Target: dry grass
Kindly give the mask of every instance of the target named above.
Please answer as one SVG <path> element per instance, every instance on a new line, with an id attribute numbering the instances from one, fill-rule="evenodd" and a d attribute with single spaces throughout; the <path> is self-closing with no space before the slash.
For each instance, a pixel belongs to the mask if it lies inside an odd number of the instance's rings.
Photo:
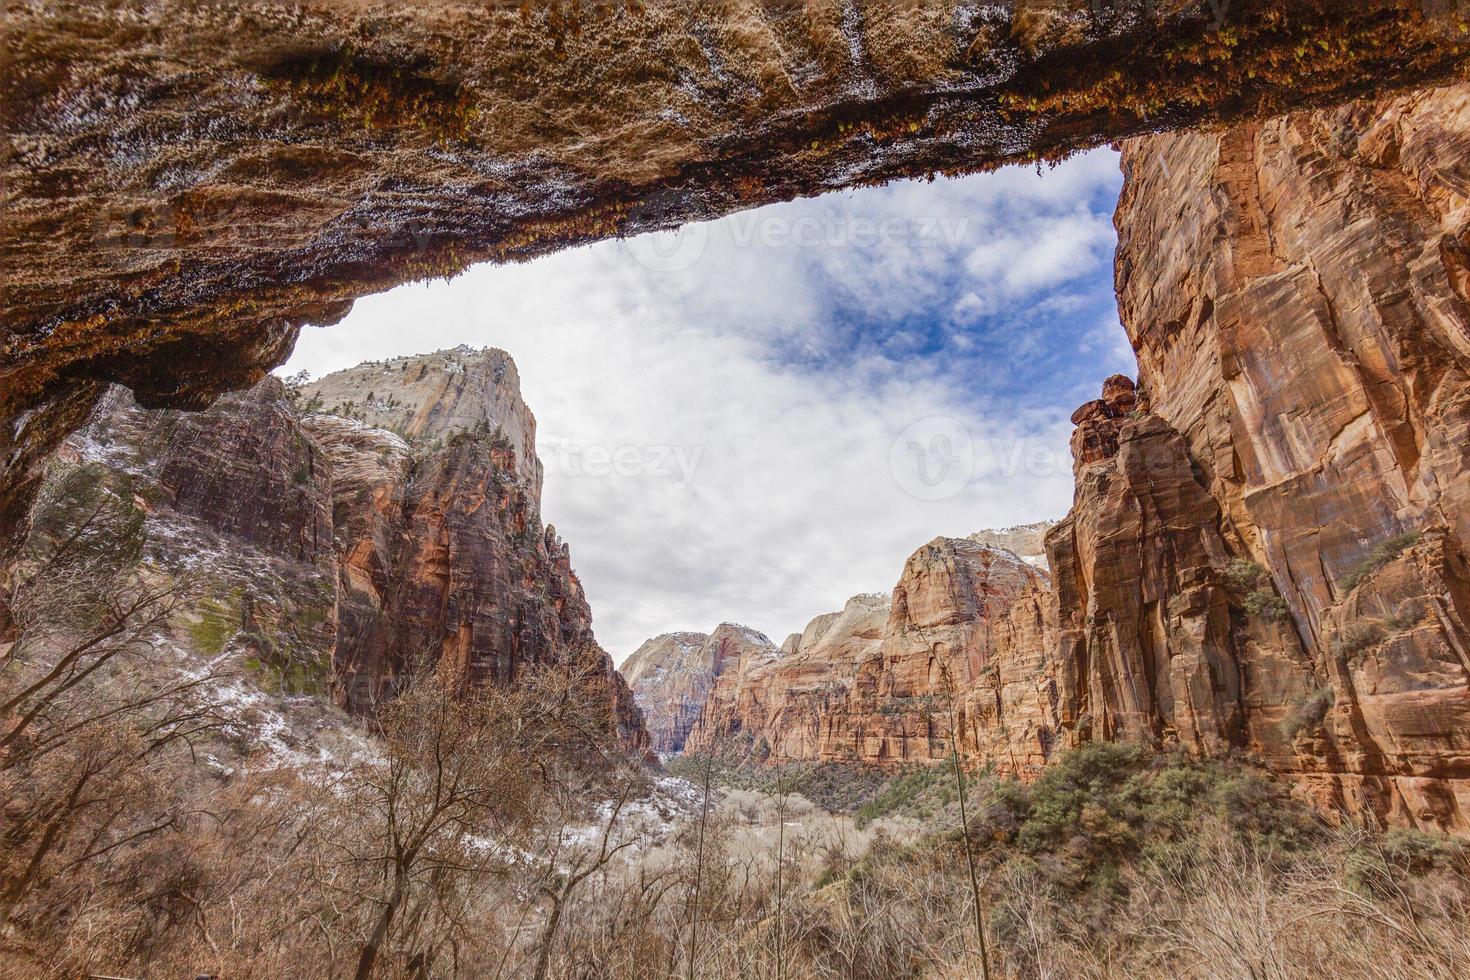
<path id="1" fill-rule="evenodd" d="M 965 773 L 969 821 L 943 807 L 930 822 L 895 818 L 918 789 L 880 795 L 863 826 L 775 788 L 725 791 L 716 806 L 653 841 L 617 816 L 647 775 L 617 762 L 584 682 L 551 672 L 508 689 L 466 691 L 454 675 L 429 675 L 381 713 L 378 737 L 367 750 L 312 765 L 265 765 L 231 733 L 208 685 L 159 683 L 151 638 L 168 598 L 137 591 L 132 503 L 84 493 L 73 509 L 96 534 L 49 535 L 7 586 L 21 636 L 0 657 L 0 979 L 86 976 L 350 977 L 785 980 L 976 977 L 982 971 L 974 903 L 985 903 L 984 939 L 995 975 L 1016 978 L 1446 978 L 1470 975 L 1470 847 L 1440 836 L 1328 828 L 1262 774 L 1242 765 L 1157 755 L 1137 746 L 1097 742 L 1062 756 L 1030 787 Z"/>
<path id="2" fill-rule="evenodd" d="M 984 851 L 982 866 L 994 971 L 1005 977 L 1175 978 L 1452 977 L 1470 968 L 1470 865 L 1461 844 L 1408 831 L 1381 835 L 1353 828 L 1330 831 L 1250 775 L 1233 770 L 1105 752 L 1064 765 L 1064 776 L 1023 801 L 980 784 L 975 795 L 990 799 L 974 835 Z M 917 824 L 878 821 L 863 832 L 845 818 L 822 814 L 811 826 L 823 828 L 789 850 L 779 921 L 773 899 L 773 806 L 748 790 L 726 794 L 707 842 L 703 919 L 713 925 L 701 933 L 698 977 L 782 976 L 793 978 L 976 977 L 980 971 L 967 877 L 956 834 L 927 835 Z M 665 850 L 640 856 L 596 893 L 585 894 L 552 975 L 621 978 L 685 975 L 681 931 L 687 912 L 688 841 L 680 836 Z"/>
<path id="3" fill-rule="evenodd" d="M 568 831 L 593 823 L 580 805 L 609 791 L 560 769 L 550 789 L 539 788 L 548 753 L 516 746 L 500 721 L 468 743 L 448 706 L 419 714 L 389 753 L 403 764 L 367 762 L 328 776 L 277 771 L 224 784 L 200 779 L 181 753 L 104 784 L 118 818 L 106 827 L 80 822 L 5 934 L 0 977 L 31 978 L 99 972 L 128 976 L 218 975 L 233 977 L 531 977 L 540 963 L 552 978 L 687 978 L 696 876 L 700 929 L 693 974 L 701 978 L 959 978 L 979 975 L 970 889 L 957 832 L 925 832 L 940 825 L 881 818 L 862 829 L 799 798 L 788 799 L 781 865 L 784 894 L 775 900 L 779 801 L 754 791 L 727 792 L 707 820 L 702 847 L 692 819 L 659 844 L 631 843 L 609 824 L 602 834 Z M 1305 823 L 1299 832 L 1270 823 L 1281 799 L 1248 797 L 1239 814 L 1177 789 L 1181 779 L 1215 778 L 1209 770 L 1144 767 L 1150 796 L 1132 769 L 1107 785 L 1072 777 L 1021 799 L 991 784 L 975 785 L 974 798 L 988 800 L 974 825 L 995 975 L 1016 978 L 1455 977 L 1470 971 L 1470 888 L 1465 851 L 1451 841 L 1414 834 L 1382 835 Z M 55 770 L 6 785 L 14 801 L 50 794 L 94 741 L 76 743 Z M 462 793 L 446 816 L 428 777 L 444 759 Z M 429 827 L 427 853 L 403 862 L 403 833 Z M 375 941 L 380 948 L 367 974 L 353 973 Z M 175 823 L 129 841 L 165 814 Z M 27 854 L 25 835 L 8 842 L 11 857 Z M 98 854 L 93 838 L 117 845 Z"/>

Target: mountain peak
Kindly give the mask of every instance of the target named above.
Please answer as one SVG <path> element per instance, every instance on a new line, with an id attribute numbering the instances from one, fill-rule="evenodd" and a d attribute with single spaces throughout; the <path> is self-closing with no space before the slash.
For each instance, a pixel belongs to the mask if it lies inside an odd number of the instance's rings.
<path id="1" fill-rule="evenodd" d="M 516 453 L 515 469 L 522 483 L 539 493 L 543 469 L 535 452 L 536 421 L 520 393 L 519 375 L 512 357 L 502 349 L 462 346 L 430 353 L 368 362 L 329 374 L 302 387 L 302 399 L 316 411 L 352 418 L 411 440 L 445 441 L 461 433 L 503 433 Z"/>

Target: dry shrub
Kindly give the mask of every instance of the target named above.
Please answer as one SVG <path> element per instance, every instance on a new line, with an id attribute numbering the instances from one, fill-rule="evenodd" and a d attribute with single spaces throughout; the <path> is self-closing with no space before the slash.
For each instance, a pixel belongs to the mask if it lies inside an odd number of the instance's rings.
<path id="1" fill-rule="evenodd" d="M 1142 978 L 1451 977 L 1470 969 L 1470 864 L 1465 847 L 1447 838 L 1402 831 L 1384 835 L 1354 828 L 1331 830 L 1287 798 L 1282 788 L 1244 767 L 1159 757 L 1132 746 L 1102 746 L 1063 760 L 1053 776 L 1037 786 L 984 792 L 989 809 L 971 830 L 984 848 L 983 875 L 995 972 L 1016 978 Z M 697 976 L 722 980 L 753 976 L 800 978 L 976 977 L 980 972 L 963 853 L 956 833 L 894 836 L 880 827 L 857 851 L 809 847 L 787 871 L 780 927 L 784 957 L 777 965 L 773 862 L 752 863 L 739 838 L 755 837 L 748 794 L 734 794 L 720 814 L 706 879 L 719 882 L 704 913 L 718 927 L 702 933 Z M 604 978 L 683 977 L 689 844 L 675 842 L 680 851 L 670 863 L 643 854 L 582 899 L 551 976 Z"/>
<path id="2" fill-rule="evenodd" d="M 917 825 L 892 818 L 925 787 L 900 782 L 863 813 L 867 828 L 785 798 L 790 783 L 733 793 L 704 820 L 687 820 L 660 843 L 618 819 L 645 779 L 611 750 L 596 686 L 560 670 L 534 674 L 505 689 L 467 688 L 453 672 L 429 672 L 380 713 L 378 737 L 357 755 L 299 767 L 261 765 L 223 729 L 207 674 L 178 681 L 150 669 L 175 588 L 131 573 L 137 516 L 124 499 L 89 497 L 85 480 L 57 499 L 90 534 L 49 534 L 5 582 L 21 635 L 0 660 L 0 916 L 0 976 L 29 979 L 99 974 L 128 976 L 509 978 L 783 980 L 976 977 L 981 969 L 966 854 L 975 855 L 994 972 L 1012 978 L 1446 978 L 1470 975 L 1470 849 L 1450 839 L 1404 831 L 1328 830 L 1264 775 L 1241 765 L 1160 755 L 1134 745 L 1095 743 L 1063 756 L 1032 786 L 973 779 L 974 819 Z M 1303 706 L 1311 725 L 1329 701 Z"/>

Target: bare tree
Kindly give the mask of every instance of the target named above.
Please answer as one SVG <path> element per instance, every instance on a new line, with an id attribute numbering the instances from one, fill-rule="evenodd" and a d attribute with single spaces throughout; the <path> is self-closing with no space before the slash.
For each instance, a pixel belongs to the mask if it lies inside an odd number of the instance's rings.
<path id="1" fill-rule="evenodd" d="M 776 931 L 775 948 L 777 980 L 785 980 L 785 951 L 784 947 L 785 931 L 784 905 L 785 889 L 785 834 L 790 788 L 783 765 L 778 762 L 776 777 L 777 806 L 776 813 L 778 825 L 775 873 Z"/>
<path id="2" fill-rule="evenodd" d="M 6 570 L 3 586 L 16 634 L 0 663 L 0 780 L 8 796 L 11 821 L 5 833 L 9 861 L 0 862 L 0 928 L 46 873 L 58 875 L 173 826 L 174 816 L 139 812 L 138 800 L 164 798 L 152 790 L 170 746 L 192 743 L 220 723 L 201 692 L 212 678 L 207 675 L 170 682 L 149 681 L 143 671 L 179 602 L 190 590 L 184 581 L 140 566 L 144 536 L 143 512 L 130 497 L 114 492 L 85 467 L 61 467 L 44 484 L 33 513 L 33 528 L 16 562 Z"/>
<path id="3" fill-rule="evenodd" d="M 324 866 L 322 879 L 349 893 L 349 901 L 364 912 L 354 974 L 360 980 L 373 976 L 382 957 L 391 950 L 399 970 L 424 974 L 446 950 L 464 941 L 477 900 L 494 881 L 508 878 L 513 858 L 530 839 L 557 784 L 556 765 L 580 749 L 600 750 L 594 712 L 583 679 L 551 671 L 524 677 L 504 689 L 471 685 L 446 665 L 418 681 L 379 712 L 383 758 L 361 762 L 339 786 L 341 839 Z"/>
<path id="4" fill-rule="evenodd" d="M 985 921 L 983 900 L 969 828 L 966 780 L 961 760 L 958 736 L 958 718 L 956 706 L 956 696 L 952 674 L 947 660 L 941 657 L 940 664 L 942 678 L 948 702 L 949 718 L 949 738 L 961 820 L 961 838 L 966 860 L 968 876 L 973 899 L 974 925 L 978 945 L 983 980 L 990 980 L 991 975 Z"/>
<path id="5" fill-rule="evenodd" d="M 700 818 L 698 826 L 692 898 L 690 905 L 690 935 L 688 965 L 688 979 L 693 980 L 696 975 L 699 912 L 704 874 L 706 832 L 708 824 L 710 795 L 714 759 L 713 744 L 705 760 L 702 784 L 702 797 Z"/>
<path id="6" fill-rule="evenodd" d="M 563 849 L 567 826 L 565 819 L 558 830 L 556 844 L 549 853 L 547 871 L 540 888 L 540 894 L 550 903 L 538 946 L 537 960 L 533 972 L 533 980 L 546 980 L 552 951 L 565 909 L 579 886 L 591 876 L 606 869 L 618 854 L 635 844 L 636 837 L 626 836 L 614 842 L 613 834 L 630 793 L 630 787 L 624 786 L 604 824 L 597 850 L 581 847 Z"/>
<path id="7" fill-rule="evenodd" d="M 0 718 L 8 722 L 0 739 L 0 758 L 15 750 L 35 725 L 69 693 L 128 652 L 150 651 L 189 588 L 186 581 L 160 573 L 147 575 L 138 570 L 145 536 L 143 512 L 134 501 L 99 484 L 88 468 L 63 468 L 45 483 L 33 512 L 33 528 L 18 560 L 4 575 L 5 602 L 14 618 L 15 639 L 0 661 Z"/>

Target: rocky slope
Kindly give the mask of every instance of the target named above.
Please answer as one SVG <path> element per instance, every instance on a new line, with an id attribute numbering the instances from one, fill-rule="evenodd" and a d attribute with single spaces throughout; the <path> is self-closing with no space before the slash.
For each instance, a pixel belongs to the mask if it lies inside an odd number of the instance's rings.
<path id="1" fill-rule="evenodd" d="M 419 448 L 387 430 L 331 414 L 304 414 L 274 378 L 203 413 L 140 410 L 124 389 L 113 389 L 93 422 L 68 444 L 69 452 L 136 494 L 169 520 L 154 522 L 153 538 L 183 555 L 205 575 L 205 597 L 192 605 L 183 645 L 199 656 L 248 647 L 258 669 L 305 693 L 332 694 L 352 712 L 365 712 L 419 670 L 448 660 L 478 683 L 507 683 L 537 665 L 574 669 L 606 707 L 608 724 L 631 752 L 644 752 L 648 738 L 630 692 L 591 633 L 591 614 L 565 545 L 539 519 L 540 466 L 521 463 L 507 433 L 513 430 L 534 446 L 534 421 L 520 400 L 512 364 L 502 351 L 460 351 L 419 357 L 381 385 L 386 399 L 400 376 L 411 378 L 397 403 L 468 380 L 478 391 L 463 391 L 443 409 L 420 397 Z M 325 389 L 349 384 L 362 368 L 322 381 Z M 470 418 L 470 403 L 486 413 Z"/>
<path id="2" fill-rule="evenodd" d="M 961 172 L 1057 155 L 1120 137 L 1207 120 L 1233 120 L 1456 75 L 1470 52 L 1462 5 L 1404 0 L 1265 0 L 1255 3 L 1029 0 L 987 5 L 943 0 L 702 4 L 661 0 L 488 4 L 444 0 L 197 3 L 192 0 L 28 0 L 7 7 L 3 182 L 5 283 L 0 298 L 0 538 L 10 541 L 33 464 L 77 424 L 108 381 L 130 386 L 143 405 L 201 408 L 222 391 L 244 388 L 286 357 L 300 324 L 339 320 L 357 297 L 404 281 L 454 273 L 473 261 L 521 258 L 594 239 L 631 234 L 801 195 L 936 171 Z"/>
<path id="3" fill-rule="evenodd" d="M 853 597 L 841 612 L 818 617 L 804 632 L 788 639 L 780 654 L 748 658 L 716 680 L 686 744 L 686 751 L 733 750 L 760 759 L 894 763 L 935 760 L 948 754 L 947 727 L 939 723 L 952 690 L 958 700 L 993 668 L 995 629 L 1021 594 L 1045 582 L 1046 576 L 1012 553 L 967 539 L 938 538 L 911 555 L 892 594 Z"/>
<path id="4" fill-rule="evenodd" d="M 660 635 L 647 640 L 622 664 L 622 673 L 643 713 L 653 749 L 657 753 L 679 753 L 713 685 L 728 670 L 776 657 L 778 651 L 767 636 L 747 627 L 725 623 L 711 633 L 681 632 Z"/>

